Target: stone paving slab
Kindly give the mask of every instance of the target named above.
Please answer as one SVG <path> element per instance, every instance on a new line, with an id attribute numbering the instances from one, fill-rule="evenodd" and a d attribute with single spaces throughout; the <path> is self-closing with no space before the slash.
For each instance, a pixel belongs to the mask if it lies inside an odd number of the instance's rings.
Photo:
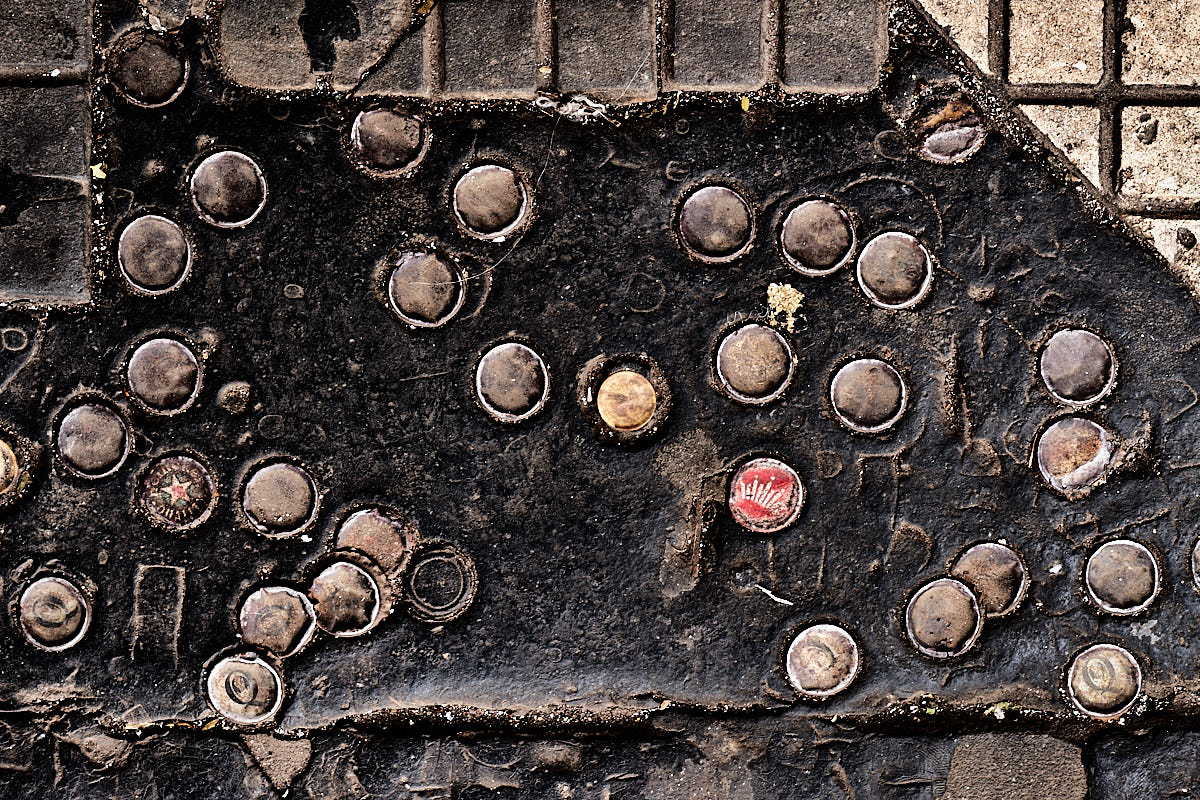
<path id="1" fill-rule="evenodd" d="M 32 70 L 73 69 L 86 68 L 90 61 L 89 1 L 85 0 L 23 0 L 6 4 L 0 11 L 0 65 L 7 67 L 19 66 Z"/>
<path id="2" fill-rule="evenodd" d="M 531 0 L 484 4 L 474 0 L 453 0 L 420 10 L 402 3 L 373 4 L 363 10 L 335 3 L 342 17 L 329 10 L 330 42 L 306 41 L 302 32 L 303 0 L 228 0 L 219 12 L 220 54 L 226 75 L 236 83 L 270 91 L 313 89 L 328 71 L 333 88 L 394 96 L 531 99 L 536 92 L 585 92 L 607 102 L 628 103 L 650 100 L 661 90 L 753 91 L 776 84 L 791 92 L 859 94 L 875 88 L 887 46 L 884 0 L 839 0 L 833 5 L 804 1 L 780 5 L 774 0 L 739 0 L 735 4 L 695 0 L 641 0 L 611 4 L 569 0 Z M 313 45 L 322 51 L 312 59 Z"/>
<path id="3" fill-rule="evenodd" d="M 87 80 L 90 57 L 90 10 L 89 3 L 72 0 L 65 2 L 12 3 L 0 10 L 0 167 L 6 174 L 0 177 L 0 296 L 6 301 L 71 306 L 89 300 L 91 215 L 89 200 L 91 109 Z"/>

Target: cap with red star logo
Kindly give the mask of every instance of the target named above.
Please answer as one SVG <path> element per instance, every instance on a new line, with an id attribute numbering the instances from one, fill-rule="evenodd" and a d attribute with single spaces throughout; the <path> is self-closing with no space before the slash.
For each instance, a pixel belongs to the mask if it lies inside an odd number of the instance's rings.
<path id="1" fill-rule="evenodd" d="M 143 473 L 140 483 L 138 496 L 139 506 L 152 523 L 174 529 L 188 529 L 199 525 L 208 517 L 215 503 L 216 493 L 214 482 L 207 468 L 195 458 L 181 453 L 162 457 L 152 462 Z"/>

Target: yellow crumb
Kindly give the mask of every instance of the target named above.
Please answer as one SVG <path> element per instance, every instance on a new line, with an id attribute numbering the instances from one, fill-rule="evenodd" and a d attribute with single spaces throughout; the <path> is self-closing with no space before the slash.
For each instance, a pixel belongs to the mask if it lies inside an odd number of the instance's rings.
<path id="1" fill-rule="evenodd" d="M 778 315 L 785 315 L 784 324 L 789 332 L 793 331 L 796 320 L 795 313 L 801 306 L 804 296 L 801 292 L 789 284 L 779 284 L 773 283 L 768 286 L 767 293 L 767 299 L 773 322 Z"/>

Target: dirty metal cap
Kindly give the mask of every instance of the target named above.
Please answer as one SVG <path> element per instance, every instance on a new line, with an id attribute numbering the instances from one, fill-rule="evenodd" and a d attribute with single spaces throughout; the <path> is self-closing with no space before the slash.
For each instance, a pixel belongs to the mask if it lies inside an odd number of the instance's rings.
<path id="1" fill-rule="evenodd" d="M 1088 559 L 1085 569 L 1085 585 L 1089 599 L 1101 610 L 1116 615 L 1131 615 L 1139 613 L 1152 603 L 1160 591 L 1160 575 L 1158 563 L 1151 551 L 1139 542 L 1127 539 L 1118 539 L 1101 544 Z"/>
<path id="2" fill-rule="evenodd" d="M 8 507 L 28 493 L 35 483 L 34 473 L 40 462 L 42 447 L 0 421 L 0 508 Z"/>
<path id="3" fill-rule="evenodd" d="M 126 385 L 129 395 L 143 410 L 156 414 L 173 414 L 182 412 L 192 405 L 200 390 L 201 370 L 199 360 L 189 346 L 176 338 L 156 337 L 142 343 L 130 354 L 126 366 Z"/>
<path id="4" fill-rule="evenodd" d="M 609 356 L 602 354 L 592 358 L 580 369 L 576 384 L 576 397 L 580 410 L 594 437 L 602 442 L 632 449 L 643 445 L 661 433 L 672 409 L 671 390 L 665 374 L 654 359 L 644 353 L 627 353 Z"/>
<path id="5" fill-rule="evenodd" d="M 486 412 L 500 422 L 519 422 L 534 416 L 545 404 L 549 394 L 549 371 L 542 357 L 527 345 L 517 342 L 504 342 L 493 347 L 482 355 L 475 369 L 475 389 L 477 399 Z"/>
<path id="6" fill-rule="evenodd" d="M 1200 591 L 1200 539 L 1198 539 L 1192 548 L 1190 562 L 1191 566 L 1193 583 L 1197 590 Z"/>
<path id="7" fill-rule="evenodd" d="M 282 707 L 284 699 L 284 684 L 279 671 L 271 664 L 255 653 L 240 653 L 221 658 L 212 665 L 205 681 L 206 697 L 213 710 L 225 720 L 237 726 L 256 727 L 268 725 L 274 721 Z"/>
<path id="8" fill-rule="evenodd" d="M 136 30 L 122 36 L 111 49 L 107 62 L 109 78 L 120 96 L 132 104 L 145 108 L 158 108 L 169 104 L 181 94 L 189 77 L 190 66 L 187 54 L 177 42 L 143 30 Z"/>
<path id="9" fill-rule="evenodd" d="M 822 199 L 811 199 L 800 203 L 787 214 L 780 229 L 780 247 L 787 263 L 803 275 L 816 277 L 829 275 L 841 268 L 849 261 L 855 246 L 855 235 L 852 222 L 846 211 L 833 202 Z"/>
<path id="10" fill-rule="evenodd" d="M 678 211 L 677 227 L 681 242 L 690 255 L 702 261 L 716 263 L 732 261 L 746 251 L 752 242 L 754 230 L 754 214 L 748 202 L 734 189 L 721 185 L 709 185 L 698 188 L 685 197 Z"/>
<path id="11" fill-rule="evenodd" d="M 388 301 L 393 312 L 404 322 L 415 327 L 429 328 L 443 325 L 455 316 L 462 306 L 465 298 L 465 277 L 455 265 L 436 254 L 420 252 L 403 252 L 398 255 L 388 281 Z"/>
<path id="12" fill-rule="evenodd" d="M 529 212 L 529 194 L 522 179 L 510 168 L 494 164 L 484 164 L 470 169 L 456 181 L 452 194 L 452 208 L 459 223 L 468 234 L 479 239 L 501 241 L 525 222 Z"/>
<path id="13" fill-rule="evenodd" d="M 725 334 L 717 346 L 714 367 L 718 385 L 733 399 L 739 402 L 754 405 L 765 404 L 779 398 L 787 390 L 795 370 L 795 357 L 791 345 L 781 333 L 772 327 L 758 323 L 746 323 Z"/>
<path id="14" fill-rule="evenodd" d="M 295 654 L 308 644 L 316 630 L 316 616 L 310 600 L 304 593 L 287 586 L 263 586 L 252 591 L 243 601 L 238 613 L 238 621 L 243 641 L 252 646 L 266 649 L 280 657 L 285 657 Z"/>
<path id="15" fill-rule="evenodd" d="M 90 603 L 82 590 L 70 580 L 57 576 L 48 576 L 34 580 L 23 591 L 18 602 L 18 618 L 21 630 L 28 642 L 38 649 L 53 652 L 63 651 L 77 644 L 85 635 L 90 625 L 91 617 Z"/>
<path id="16" fill-rule="evenodd" d="M 64 463 L 75 475 L 87 478 L 102 478 L 113 474 L 123 464 L 129 449 L 129 432 L 126 422 L 119 413 L 109 406 L 99 401 L 86 400 L 71 407 L 60 419 L 55 437 L 56 450 Z"/>
<path id="17" fill-rule="evenodd" d="M 964 162 L 982 147 L 986 139 L 987 131 L 982 117 L 969 96 L 962 91 L 961 85 L 956 82 L 941 84 L 932 83 L 923 85 L 921 95 L 912 97 L 913 105 L 909 113 L 905 114 L 904 128 L 918 155 L 924 160 L 939 164 L 954 164 Z"/>
<path id="18" fill-rule="evenodd" d="M 452 621 L 466 612 L 474 600 L 478 589 L 479 579 L 474 561 L 463 548 L 448 542 L 432 540 L 418 547 L 409 563 L 403 582 L 403 595 L 409 614 L 419 621 L 438 624 Z"/>
<path id="19" fill-rule="evenodd" d="M 261 168 L 251 157 L 238 151 L 226 150 L 211 154 L 201 161 L 192 174 L 189 185 L 193 205 L 206 222 L 219 228 L 235 228 L 245 226 L 254 220 L 265 207 L 267 199 L 267 184 Z"/>
<path id="20" fill-rule="evenodd" d="M 1111 435 L 1103 426 L 1087 418 L 1071 416 L 1059 419 L 1048 426 L 1038 437 L 1036 448 L 1036 461 L 1041 476 L 1048 485 L 1071 500 L 1083 497 L 1104 481 L 1115 457 L 1115 444 Z"/>
<path id="21" fill-rule="evenodd" d="M 418 531 L 412 523 L 402 519 L 398 513 L 378 506 L 354 511 L 338 527 L 334 545 L 339 549 L 352 549 L 363 553 L 373 560 L 390 577 L 404 569 L 419 540 Z"/>
<path id="22" fill-rule="evenodd" d="M 1115 359 L 1108 343 L 1090 331 L 1079 329 L 1057 331 L 1046 343 L 1039 360 L 1040 374 L 1046 388 L 1056 400 L 1065 404 L 1078 407 L 1097 402 L 1109 393 L 1115 381 Z"/>
<path id="23" fill-rule="evenodd" d="M 217 496 L 215 481 L 206 466 L 189 454 L 177 453 L 159 457 L 151 462 L 141 474 L 136 498 L 138 506 L 151 523 L 163 528 L 182 531 L 197 527 L 207 520 L 215 507 Z"/>
<path id="24" fill-rule="evenodd" d="M 953 576 L 962 580 L 973 588 L 983 611 L 987 617 L 998 617 L 1007 615 L 1019 606 L 1025 594 L 1029 580 L 1027 571 L 1019 555 L 1008 545 L 998 542 L 982 542 L 969 547 L 958 556 L 951 570 Z"/>
<path id="25" fill-rule="evenodd" d="M 743 528 L 758 533 L 771 534 L 779 532 L 794 523 L 802 511 L 805 495 L 803 484 L 795 470 L 781 460 L 770 457 L 759 457 L 746 462 L 735 470 L 729 483 L 728 506 L 733 519 Z"/>
<path id="26" fill-rule="evenodd" d="M 318 628 L 335 637 L 352 637 L 364 634 L 374 628 L 384 618 L 385 600 L 381 581 L 367 566 L 348 559 L 339 559 L 327 564 L 312 580 L 309 591 Z"/>
<path id="27" fill-rule="evenodd" d="M 928 294 L 933 282 L 933 269 L 932 260 L 926 248 L 912 235 L 897 230 L 879 234 L 866 243 L 858 257 L 857 268 L 857 279 L 861 289 L 870 301 L 881 308 L 893 310 L 906 309 L 916 305 Z"/>
<path id="28" fill-rule="evenodd" d="M 384 175 L 402 174 L 414 168 L 424 155 L 428 145 L 428 136 L 425 124 L 421 117 L 392 109 L 373 109 L 360 112 L 351 126 L 350 143 L 353 152 L 364 167 L 375 174 Z"/>
<path id="29" fill-rule="evenodd" d="M 177 223 L 160 215 L 149 214 L 133 219 L 120 233 L 117 248 L 117 261 L 122 274 L 131 287 L 141 293 L 155 295 L 169 292 L 183 282 L 189 273 L 192 261 L 192 250 L 189 240 Z"/>
<path id="30" fill-rule="evenodd" d="M 859 671 L 860 657 L 858 645 L 850 634 L 838 625 L 822 623 L 807 627 L 797 635 L 788 648 L 786 658 L 786 670 L 789 681 L 801 696 L 809 698 L 824 698 L 840 693 L 852 683 Z"/>
<path id="31" fill-rule="evenodd" d="M 242 508 L 250 524 L 258 531 L 268 536 L 277 537 L 293 535 L 308 527 L 316 515 L 318 500 L 317 488 L 310 474 L 302 467 L 289 461 L 275 460 L 256 466 L 249 474 L 242 489 Z"/>
<path id="32" fill-rule="evenodd" d="M 903 415 L 907 405 L 907 388 L 900 374 L 891 364 L 877 358 L 861 358 L 846 363 L 836 372 L 830 383 L 830 400 L 837 419 L 848 428 L 858 433 L 879 433 L 893 427 Z"/>
<path id="33" fill-rule="evenodd" d="M 1080 711 L 1091 716 L 1104 719 L 1116 718 L 1129 710 L 1137 699 L 1142 683 L 1142 671 L 1135 657 L 1123 648 L 1110 644 L 1096 644 L 1077 654 L 1068 668 L 1066 678 L 1068 693 L 1072 702 Z"/>
<path id="34" fill-rule="evenodd" d="M 917 152 L 925 159 L 936 163 L 947 164 L 960 163 L 966 160 L 983 146 L 987 132 L 981 121 L 978 118 L 943 122 L 927 134 Z"/>
<path id="35" fill-rule="evenodd" d="M 919 652 L 933 658 L 946 658 L 960 655 L 972 647 L 981 633 L 983 620 L 979 603 L 973 591 L 962 581 L 952 578 L 938 578 L 919 588 L 909 600 L 905 613 L 905 629 L 910 640 Z"/>
<path id="36" fill-rule="evenodd" d="M 640 373 L 630 369 L 624 369 L 613 372 L 602 380 L 598 389 L 596 402 L 597 410 L 604 423 L 615 430 L 624 431 L 635 431 L 644 427 L 653 417 L 657 401 L 656 394 L 650 380 Z"/>
<path id="37" fill-rule="evenodd" d="M 21 465 L 13 448 L 8 442 L 0 437 L 0 499 L 18 492 L 22 470 Z"/>

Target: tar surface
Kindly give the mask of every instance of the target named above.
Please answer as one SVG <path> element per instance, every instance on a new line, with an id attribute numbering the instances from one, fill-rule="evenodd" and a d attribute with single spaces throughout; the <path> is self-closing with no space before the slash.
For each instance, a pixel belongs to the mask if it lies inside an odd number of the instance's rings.
<path id="1" fill-rule="evenodd" d="M 1174 765 L 1195 761 L 1197 591 L 1193 569 L 1200 453 L 1200 319 L 1188 288 L 1024 137 L 908 10 L 898 9 L 879 89 L 851 96 L 687 90 L 632 104 L 400 99 L 333 91 L 272 92 L 242 88 L 223 78 L 213 10 L 160 34 L 122 3 L 94 9 L 86 272 L 74 288 L 40 296 L 11 264 L 0 344 L 0 572 L 7 613 L 0 642 L 0 795 L 92 797 L 994 797 L 1127 797 L 1188 786 Z M 368 2 L 295 4 L 308 68 L 326 74 L 369 27 Z M 32 226 L 68 180 L 35 179 L 13 154 L 7 211 Z M 361 125 L 360 113 L 385 108 L 398 117 Z M 56 79 L 16 75 L 28 94 Z M 0 227 L 6 259 L 21 250 Z"/>

